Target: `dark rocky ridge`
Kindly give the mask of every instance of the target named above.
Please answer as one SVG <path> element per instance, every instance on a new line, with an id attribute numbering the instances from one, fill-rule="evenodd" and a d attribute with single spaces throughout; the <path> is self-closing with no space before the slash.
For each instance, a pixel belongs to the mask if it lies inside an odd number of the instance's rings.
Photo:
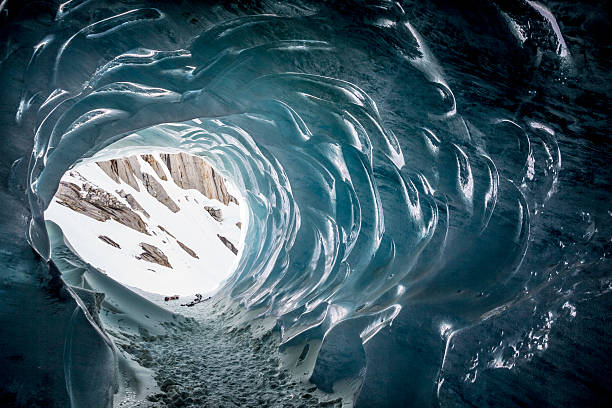
<path id="1" fill-rule="evenodd" d="M 145 223 L 137 212 L 149 219 L 150 216 L 132 195 L 122 189 L 115 192 L 128 202 L 130 209 L 110 193 L 90 184 L 78 172 L 72 171 L 71 175 L 84 181 L 83 189 L 74 183 L 61 182 L 56 195 L 59 203 L 99 221 L 111 219 L 150 236 Z M 140 155 L 150 165 L 161 180 L 168 180 L 163 165 L 169 171 L 174 182 L 184 189 L 196 189 L 210 199 L 217 199 L 226 205 L 232 202 L 238 204 L 237 199 L 228 193 L 224 179 L 209 165 L 201 158 L 182 153 L 177 154 L 162 154 L 163 164 L 152 155 Z M 173 212 L 177 212 L 181 209 L 153 176 L 141 170 L 137 156 L 95 162 L 116 184 L 123 182 L 140 192 L 139 180 L 149 194 L 155 198 Z M 207 206 L 203 208 L 217 221 L 221 221 L 223 217 L 220 209 Z"/>
<path id="2" fill-rule="evenodd" d="M 99 221 L 114 220 L 124 225 L 147 235 L 156 234 L 154 230 L 149 231 L 148 225 L 141 217 L 151 218 L 149 214 L 136 199 L 133 195 L 120 188 L 112 192 L 106 191 L 92 184 L 77 171 L 73 171 L 69 174 L 82 182 L 82 186 L 72 183 L 62 181 L 56 194 L 58 203 Z M 238 204 L 237 199 L 229 194 L 224 179 L 209 166 L 202 158 L 181 153 L 179 154 L 161 154 L 162 161 L 158 160 L 152 155 L 141 155 L 140 157 L 151 166 L 156 175 L 162 180 L 168 180 L 168 171 L 173 181 L 183 189 L 196 189 L 211 199 L 216 199 L 227 205 L 231 202 Z M 137 156 L 129 156 L 95 163 L 116 183 L 126 183 L 139 192 L 143 186 L 145 191 L 173 212 L 178 212 L 180 208 L 175 201 L 171 198 L 157 178 L 143 170 Z M 142 253 L 135 258 L 172 268 L 168 258 L 163 251 L 154 245 L 141 242 Z M 198 254 L 179 240 L 163 226 L 158 225 L 159 229 L 175 240 L 182 249 L 191 257 L 199 259 Z M 201 211 L 207 211 L 218 223 L 223 220 L 222 210 L 214 206 L 203 206 Z M 223 244 L 234 254 L 238 253 L 237 247 L 226 237 L 218 235 Z M 109 237 L 102 235 L 97 237 L 107 244 L 117 248 L 121 248 L 119 244 Z M 128 205 L 121 201 L 118 197 L 124 198 Z M 239 229 L 242 223 L 237 223 Z"/>
<path id="3" fill-rule="evenodd" d="M 96 164 L 111 178 L 117 183 L 123 182 L 129 185 L 136 190 L 140 192 L 140 187 L 137 180 L 140 180 L 147 192 L 167 207 L 173 212 L 177 212 L 179 209 L 178 205 L 170 198 L 165 190 L 157 180 L 148 174 L 141 171 L 139 163 L 136 156 L 128 157 L 97 162 Z M 152 156 L 147 155 L 142 158 L 149 163 L 161 178 L 165 180 L 166 178 L 159 165 Z M 133 205 L 132 208 L 136 209 Z M 163 178 L 159 174 L 164 176 Z"/>
<path id="4" fill-rule="evenodd" d="M 100 161 L 96 163 L 103 171 L 117 183 L 123 182 L 129 185 L 137 191 L 141 191 L 136 179 L 142 180 L 142 175 L 136 156 L 126 157 L 127 158 L 114 159 L 107 161 Z"/>
<path id="5" fill-rule="evenodd" d="M 171 199 L 161 184 L 153 177 L 146 173 L 142 173 L 142 180 L 148 193 L 155 198 L 173 212 L 177 213 L 180 209 L 178 205 Z"/>
<path id="6" fill-rule="evenodd" d="M 150 164 L 160 179 L 166 181 L 168 180 L 166 175 L 159 162 L 151 155 L 141 155 L 141 158 L 149 164 Z"/>
<path id="7" fill-rule="evenodd" d="M 176 238 L 176 237 L 162 226 L 160 225 L 158 225 L 158 228 L 173 238 L 177 239 Z"/>

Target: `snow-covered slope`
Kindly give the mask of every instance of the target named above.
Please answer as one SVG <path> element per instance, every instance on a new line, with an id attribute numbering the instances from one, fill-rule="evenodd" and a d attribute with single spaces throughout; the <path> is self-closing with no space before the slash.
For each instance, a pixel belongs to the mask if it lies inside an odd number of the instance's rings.
<path id="1" fill-rule="evenodd" d="M 45 218 L 60 225 L 70 245 L 83 259 L 121 283 L 149 292 L 167 295 L 186 295 L 211 292 L 232 272 L 234 264 L 239 257 L 243 239 L 242 230 L 246 228 L 238 203 L 236 191 L 225 181 L 202 159 L 184 154 L 155 153 L 94 163 L 90 162 L 80 165 L 64 175 L 56 196 L 45 213 Z"/>

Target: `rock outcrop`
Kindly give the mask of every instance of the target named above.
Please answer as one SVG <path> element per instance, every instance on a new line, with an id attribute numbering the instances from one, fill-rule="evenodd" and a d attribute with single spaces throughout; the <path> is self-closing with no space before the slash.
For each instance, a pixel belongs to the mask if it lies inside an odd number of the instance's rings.
<path id="1" fill-rule="evenodd" d="M 194 258 L 199 259 L 199 257 L 195 252 L 180 241 L 177 240 L 178 245 L 186 252 L 191 256 Z"/>
<path id="2" fill-rule="evenodd" d="M 119 249 L 121 248 L 120 245 L 113 240 L 109 237 L 102 235 L 101 235 L 97 237 L 104 242 L 114 247 Z"/>
<path id="3" fill-rule="evenodd" d="M 178 212 L 180 208 L 169 196 L 161 184 L 152 176 L 145 172 L 142 176 L 142 180 L 146 189 L 149 194 L 155 198 L 173 212 Z"/>
<path id="4" fill-rule="evenodd" d="M 196 189 L 210 199 L 215 199 L 227 205 L 231 202 L 238 204 L 237 199 L 228 193 L 224 178 L 220 175 L 207 163 L 202 158 L 184 153 L 160 154 L 161 163 L 152 155 L 141 155 L 140 157 L 151 166 L 157 176 L 162 180 L 168 181 L 166 168 L 175 183 L 183 189 Z M 136 156 L 127 157 L 97 162 L 98 166 L 112 179 L 117 183 L 124 182 L 140 192 L 139 180 L 144 185 L 147 191 L 174 212 L 178 211 L 178 206 L 168 195 L 161 184 L 147 173 L 143 173 Z"/>
<path id="5" fill-rule="evenodd" d="M 216 221 L 221 222 L 223 218 L 221 209 L 212 207 L 210 206 L 205 206 L 204 208 Z"/>
<path id="6" fill-rule="evenodd" d="M 128 157 L 97 162 L 97 165 L 111 178 L 117 183 L 123 182 L 129 185 L 136 190 L 140 192 L 140 187 L 137 180 L 140 180 L 149 194 L 156 198 L 173 212 L 177 212 L 179 208 L 176 203 L 172 200 L 159 182 L 155 178 L 148 174 L 141 171 L 140 165 L 136 156 Z M 165 174 L 161 168 L 161 165 L 150 155 L 140 156 L 151 165 L 159 177 L 167 181 Z"/>
<path id="7" fill-rule="evenodd" d="M 176 238 L 173 234 L 166 230 L 163 226 L 159 225 L 158 224 L 158 228 L 173 238 L 175 238 L 176 240 Z"/>
<path id="8" fill-rule="evenodd" d="M 163 169 L 161 164 L 157 161 L 153 155 L 141 155 L 141 158 L 151 166 L 159 178 L 165 181 L 167 181 L 168 180 L 165 172 Z"/>
<path id="9" fill-rule="evenodd" d="M 61 181 L 55 196 L 58 203 L 83 214 L 100 221 L 114 220 L 137 231 L 150 235 L 146 228 L 146 224 L 139 215 L 111 194 L 88 183 L 84 183 L 82 188 L 74 183 L 68 183 Z"/>
<path id="10" fill-rule="evenodd" d="M 122 181 L 129 185 L 137 191 L 141 191 L 136 179 L 142 180 L 142 175 L 138 161 L 135 156 L 125 157 L 127 158 L 114 159 L 106 161 L 100 161 L 96 163 L 103 171 L 117 183 Z"/>
<path id="11" fill-rule="evenodd" d="M 91 180 L 75 169 L 69 173 L 70 178 L 60 183 L 55 199 L 57 203 L 99 221 L 114 220 L 134 230 L 150 236 L 149 243 L 144 242 L 145 236 L 132 242 L 133 247 L 129 248 L 130 239 L 121 240 L 120 228 L 115 236 L 106 229 L 103 235 L 98 235 L 98 231 L 94 232 L 96 237 L 107 245 L 136 254 L 136 259 L 172 268 L 169 257 L 163 251 L 172 257 L 176 254 L 171 248 L 174 241 L 191 258 L 199 260 L 202 255 L 200 247 L 197 252 L 185 244 L 186 239 L 180 240 L 167 229 L 173 230 L 173 224 L 149 226 L 153 215 L 157 216 L 157 202 L 161 203 L 174 213 L 178 213 L 185 206 L 197 210 L 206 211 L 214 221 L 212 225 L 223 224 L 227 217 L 232 225 L 241 228 L 241 223 L 236 221 L 234 212 L 236 207 L 227 207 L 231 203 L 239 203 L 228 191 L 225 180 L 209 165 L 201 158 L 181 153 L 176 154 L 145 154 L 97 162 L 90 167 L 96 176 Z M 239 250 L 229 238 L 214 232 L 218 238 L 235 256 Z M 95 167 L 96 165 L 117 184 L 117 188 L 108 188 L 108 180 Z M 200 196 L 193 190 L 197 190 L 209 199 L 218 201 L 201 203 L 194 195 Z M 176 186 L 188 191 L 171 198 L 167 191 L 176 194 Z M 126 184 L 140 193 L 135 194 Z M 117 241 L 121 242 L 125 248 L 121 248 Z M 102 177 L 96 184 L 96 177 Z M 229 255 L 221 250 L 225 256 Z"/>
<path id="12" fill-rule="evenodd" d="M 128 203 L 132 209 L 132 210 L 141 212 L 145 217 L 149 218 L 150 216 L 146 210 L 141 206 L 131 194 L 127 193 L 123 190 L 118 190 L 120 191 L 116 191 L 119 196 L 125 199 Z"/>
<path id="13" fill-rule="evenodd" d="M 170 263 L 167 256 L 158 248 L 150 244 L 142 242 L 140 245 L 144 252 L 135 258 L 162 265 L 172 269 L 172 267 Z"/>
<path id="14" fill-rule="evenodd" d="M 235 197 L 229 194 L 226 187 L 224 179 L 207 163 L 202 158 L 184 153 L 176 154 L 161 154 L 160 157 L 169 171 L 172 178 L 177 185 L 184 189 L 196 189 L 210 199 L 217 199 L 225 205 L 227 205 L 231 202 L 238 203 Z"/>
<path id="15" fill-rule="evenodd" d="M 217 234 L 217 236 L 226 247 L 231 250 L 234 254 L 235 255 L 237 255 L 238 251 L 238 250 L 234 244 L 225 237 L 221 236 L 222 235 Z"/>

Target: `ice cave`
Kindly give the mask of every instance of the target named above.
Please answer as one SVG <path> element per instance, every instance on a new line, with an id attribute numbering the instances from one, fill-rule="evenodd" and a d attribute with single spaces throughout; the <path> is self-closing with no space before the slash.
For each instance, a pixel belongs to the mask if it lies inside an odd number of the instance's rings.
<path id="1" fill-rule="evenodd" d="M 509 407 L 610 406 L 612 402 L 612 278 L 609 260 L 612 248 L 612 151 L 609 137 L 612 77 L 610 7 L 604 0 L 513 0 L 467 1 L 353 0 L 324 1 L 0 0 L 0 147 L 0 367 L 0 407 Z"/>

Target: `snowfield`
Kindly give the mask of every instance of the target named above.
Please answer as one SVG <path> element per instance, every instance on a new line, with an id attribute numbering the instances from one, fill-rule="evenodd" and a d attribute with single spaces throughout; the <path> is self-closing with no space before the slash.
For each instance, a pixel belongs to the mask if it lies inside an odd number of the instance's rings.
<path id="1" fill-rule="evenodd" d="M 198 190 L 180 188 L 173 180 L 168 169 L 162 163 L 161 167 L 166 173 L 167 181 L 160 178 L 151 165 L 140 156 L 136 156 L 142 172 L 155 179 L 180 209 L 175 213 L 148 192 L 140 179 L 136 178 L 140 192 L 121 180 L 118 184 L 94 162 L 78 165 L 63 176 L 62 181 L 75 184 L 80 187 L 87 183 L 107 192 L 130 208 L 128 201 L 120 195 L 119 190 L 132 195 L 145 212 L 134 210 L 146 224 L 148 235 L 111 219 L 102 222 L 59 203 L 56 196 L 45 213 L 45 219 L 55 222 L 62 228 L 66 240 L 81 258 L 120 283 L 153 293 L 164 295 L 190 295 L 196 293 L 208 294 L 216 290 L 231 273 L 241 254 L 246 228 L 246 211 L 241 217 L 241 206 L 231 202 L 227 206 L 215 199 L 209 199 Z M 154 246 L 165 255 L 171 268 L 140 258 L 144 251 L 141 243 Z M 221 210 L 222 221 L 216 221 L 204 207 L 211 207 Z M 227 191 L 242 203 L 237 191 L 231 184 L 226 182 Z M 219 237 L 224 237 L 238 249 L 237 256 Z M 153 153 L 154 160 L 163 163 L 158 153 Z M 118 248 L 101 237 L 108 237 L 121 248 Z M 190 250 L 183 249 L 179 242 Z M 190 255 L 191 250 L 197 257 Z"/>

